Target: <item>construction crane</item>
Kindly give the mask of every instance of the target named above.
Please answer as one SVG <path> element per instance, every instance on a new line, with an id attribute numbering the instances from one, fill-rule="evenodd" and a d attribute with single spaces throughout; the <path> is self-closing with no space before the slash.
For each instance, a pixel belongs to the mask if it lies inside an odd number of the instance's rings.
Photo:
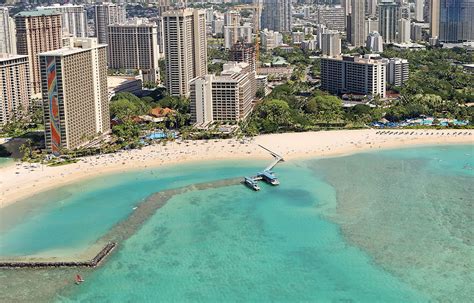
<path id="1" fill-rule="evenodd" d="M 252 10 L 253 12 L 253 19 L 254 27 L 256 34 L 255 48 L 256 52 L 256 58 L 257 62 L 259 60 L 260 44 L 260 14 L 262 10 L 263 6 L 262 4 L 245 4 L 241 5 L 238 5 L 231 8 L 238 11 L 243 10 Z"/>

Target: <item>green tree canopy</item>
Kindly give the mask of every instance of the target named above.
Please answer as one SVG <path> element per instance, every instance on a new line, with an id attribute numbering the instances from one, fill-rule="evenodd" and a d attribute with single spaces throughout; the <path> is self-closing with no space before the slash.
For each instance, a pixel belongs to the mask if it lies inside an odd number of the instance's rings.
<path id="1" fill-rule="evenodd" d="M 185 98 L 181 98 L 172 96 L 166 96 L 158 102 L 159 106 L 163 107 L 164 108 L 170 108 L 175 110 L 183 114 L 187 114 L 189 111 L 189 100 Z"/>
<path id="2" fill-rule="evenodd" d="M 132 102 L 139 102 L 141 101 L 140 98 L 131 93 L 127 92 L 119 92 L 121 93 L 117 93 L 111 100 L 113 102 L 122 99 L 126 99 Z"/>
<path id="3" fill-rule="evenodd" d="M 137 125 L 129 121 L 126 122 L 122 124 L 118 125 L 117 125 L 112 128 L 112 132 L 117 138 L 120 142 L 130 143 L 137 140 L 139 138 L 140 134 L 140 127 Z"/>
<path id="4" fill-rule="evenodd" d="M 368 105 L 362 104 L 358 104 L 353 107 L 351 107 L 347 110 L 346 115 L 346 120 L 350 121 L 355 122 L 367 123 L 380 120 L 382 118 L 382 114 L 381 109 L 377 108 L 373 108 Z"/>
<path id="5" fill-rule="evenodd" d="M 264 133 L 276 132 L 283 127 L 287 126 L 291 123 L 290 114 L 290 108 L 287 102 L 277 99 L 273 99 L 271 100 L 267 100 L 257 106 L 254 113 L 255 119 L 257 123 L 260 127 L 260 131 Z"/>
<path id="6" fill-rule="evenodd" d="M 110 111 L 111 117 L 116 117 L 122 120 L 130 120 L 134 116 L 144 115 L 144 114 L 148 113 L 151 107 L 147 102 L 130 93 L 127 92 L 123 93 L 119 93 L 112 98 L 110 106 Z"/>
<path id="7" fill-rule="evenodd" d="M 127 99 L 120 99 L 115 101 L 110 104 L 110 112 L 112 117 L 116 117 L 122 120 L 129 120 L 134 116 L 138 115 L 139 113 L 139 108 L 131 101 Z"/>
<path id="8" fill-rule="evenodd" d="M 397 57 L 407 59 L 410 66 L 410 78 L 399 90 L 402 96 L 409 98 L 418 94 L 425 94 L 438 95 L 444 100 L 454 100 L 457 102 L 470 102 L 474 101 L 474 87 L 472 84 L 474 81 L 474 75 L 471 73 L 466 73 L 461 65 L 467 63 L 472 63 L 474 59 L 474 55 L 461 48 L 445 49 L 436 48 L 416 51 L 402 50 L 398 50 L 388 47 L 381 56 L 389 58 Z M 419 107 L 420 103 L 415 106 Z"/>
<path id="9" fill-rule="evenodd" d="M 332 121 L 338 120 L 342 118 L 342 100 L 335 96 L 327 95 L 317 95 L 308 101 L 305 107 L 306 111 L 313 114 L 320 120 L 324 120 L 328 125 Z"/>

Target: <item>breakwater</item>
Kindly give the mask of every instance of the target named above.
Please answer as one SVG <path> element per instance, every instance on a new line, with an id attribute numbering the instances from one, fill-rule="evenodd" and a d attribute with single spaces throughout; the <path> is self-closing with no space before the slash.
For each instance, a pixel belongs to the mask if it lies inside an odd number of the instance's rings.
<path id="1" fill-rule="evenodd" d="M 12 261 L 0 262 L 0 268 L 48 268 L 71 267 L 97 267 L 113 250 L 118 243 L 112 242 L 106 245 L 93 259 L 86 261 L 50 261 L 52 262 L 44 261 Z"/>
<path id="2" fill-rule="evenodd" d="M 72 267 L 65 266 L 51 267 L 34 267 L 34 270 L 29 267 L 12 266 L 8 267 L 0 267 L 0 302 L 51 302 L 52 298 L 60 294 L 64 295 L 73 290 L 74 280 L 75 275 L 79 273 L 87 281 L 90 274 L 94 272 L 98 265 L 102 265 L 107 261 L 114 257 L 109 250 L 107 258 L 103 257 L 97 264 L 96 267 L 92 266 Z M 137 204 L 136 209 L 132 211 L 128 217 L 113 227 L 92 246 L 105 247 L 106 243 L 117 243 L 116 248 L 134 234 L 139 228 L 174 196 L 190 191 L 224 187 L 229 186 L 240 185 L 241 178 L 233 178 L 216 181 L 200 183 L 173 189 L 165 190 L 152 194 Z M 20 257 L 16 260 L 12 257 L 7 257 L 2 261 L 0 256 L 0 262 L 4 262 L 29 263 L 37 261 L 33 259 L 29 260 L 25 257 Z M 48 262 L 47 257 L 40 262 Z"/>

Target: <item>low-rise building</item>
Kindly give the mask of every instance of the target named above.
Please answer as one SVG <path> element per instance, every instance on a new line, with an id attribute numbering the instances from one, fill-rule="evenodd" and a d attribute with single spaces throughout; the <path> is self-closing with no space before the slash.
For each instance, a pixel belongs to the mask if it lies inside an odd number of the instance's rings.
<path id="1" fill-rule="evenodd" d="M 108 96 L 109 101 L 117 94 L 121 92 L 128 92 L 136 95 L 142 93 L 142 84 L 143 86 L 142 78 L 139 74 L 138 76 L 107 76 Z"/>
<path id="2" fill-rule="evenodd" d="M 463 64 L 463 67 L 465 71 L 472 73 L 474 73 L 474 64 Z"/>
<path id="3" fill-rule="evenodd" d="M 260 75 L 264 75 L 269 77 L 269 80 L 278 80 L 289 79 L 293 73 L 294 68 L 292 67 L 261 67 L 257 68 L 257 74 Z"/>
<path id="4" fill-rule="evenodd" d="M 399 50 L 422 50 L 426 49 L 426 46 L 421 44 L 415 43 L 393 43 L 392 45 L 394 49 Z"/>

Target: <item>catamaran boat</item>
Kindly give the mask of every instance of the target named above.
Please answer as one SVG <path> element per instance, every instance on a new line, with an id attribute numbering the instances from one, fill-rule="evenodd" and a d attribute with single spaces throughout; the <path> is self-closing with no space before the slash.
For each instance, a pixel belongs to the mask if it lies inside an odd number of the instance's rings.
<path id="1" fill-rule="evenodd" d="M 245 177 L 244 181 L 246 185 L 256 191 L 259 191 L 260 189 L 260 188 L 257 182 L 253 179 L 249 177 Z"/>
<path id="2" fill-rule="evenodd" d="M 84 280 L 79 274 L 77 276 L 76 274 L 75 283 L 78 284 L 79 284 L 85 281 Z"/>

